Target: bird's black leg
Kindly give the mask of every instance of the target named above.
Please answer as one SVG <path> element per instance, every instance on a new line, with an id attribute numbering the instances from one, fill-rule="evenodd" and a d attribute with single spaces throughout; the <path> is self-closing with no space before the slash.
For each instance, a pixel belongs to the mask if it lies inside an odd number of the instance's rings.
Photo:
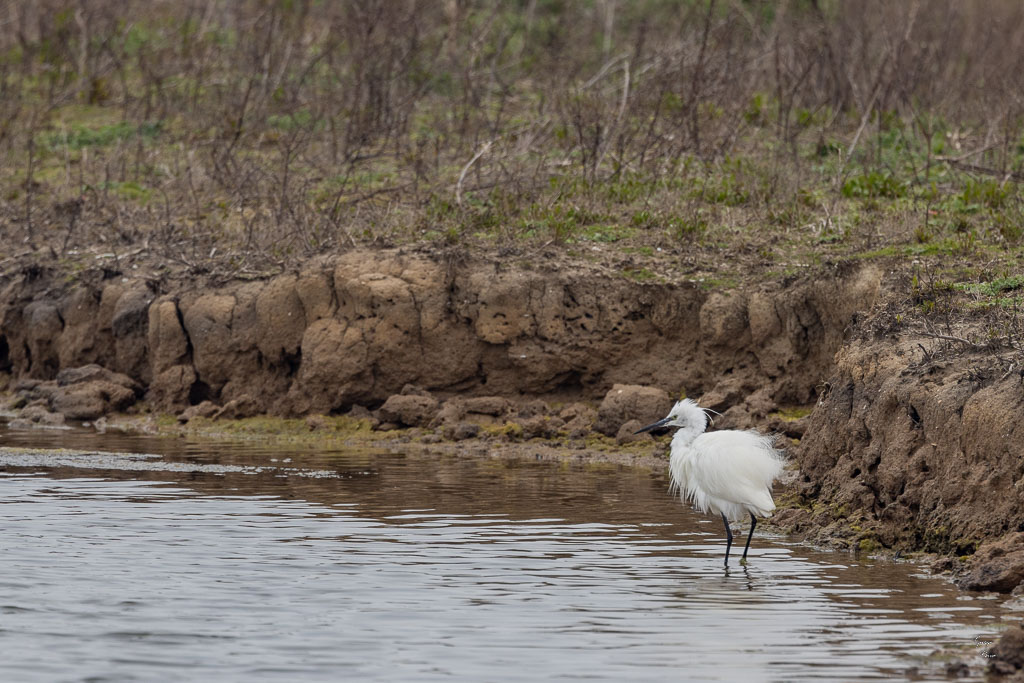
<path id="1" fill-rule="evenodd" d="M 745 564 L 748 550 L 750 545 L 751 540 L 756 524 L 756 517 L 750 512 L 751 521 L 751 525 L 750 529 L 744 550 L 741 561 Z"/>
<path id="2" fill-rule="evenodd" d="M 723 512 L 722 518 L 725 528 L 727 535 L 727 548 L 725 556 L 725 562 L 726 568 L 728 565 L 729 552 L 733 541 L 733 535 L 728 521 L 726 517 Z"/>

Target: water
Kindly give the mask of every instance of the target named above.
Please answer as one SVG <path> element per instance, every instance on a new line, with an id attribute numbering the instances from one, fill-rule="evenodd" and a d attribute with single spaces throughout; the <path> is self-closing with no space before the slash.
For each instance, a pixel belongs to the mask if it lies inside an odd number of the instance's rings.
<path id="1" fill-rule="evenodd" d="M 748 567 L 722 571 L 723 533 L 719 524 L 684 510 L 667 496 L 664 478 L 625 469 L 585 469 L 462 458 L 359 452 L 291 454 L 259 447 L 225 447 L 106 435 L 0 431 L 0 444 L 158 453 L 164 457 L 0 454 L 0 679 L 14 681 L 383 681 L 691 680 L 754 681 L 942 679 L 950 657 L 982 665 L 986 643 L 1007 616 L 996 601 L 958 594 L 947 582 L 922 576 L 913 565 L 856 561 L 846 554 L 822 553 L 775 536 L 755 535 Z"/>

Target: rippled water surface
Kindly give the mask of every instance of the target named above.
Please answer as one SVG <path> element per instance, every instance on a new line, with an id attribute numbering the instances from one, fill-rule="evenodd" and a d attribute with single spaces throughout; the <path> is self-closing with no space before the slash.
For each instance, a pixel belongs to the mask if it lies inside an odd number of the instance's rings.
<path id="1" fill-rule="evenodd" d="M 311 454 L 72 433 L 0 432 L 0 445 L 79 448 L 78 454 L 0 454 L 0 679 L 14 681 L 396 681 L 681 680 L 768 681 L 944 678 L 948 658 L 982 662 L 984 647 L 1006 616 L 996 601 L 961 595 L 943 581 L 921 576 L 913 565 L 854 561 L 849 555 L 817 552 L 777 537 L 755 535 L 748 567 L 723 571 L 724 534 L 719 524 L 686 511 L 668 497 L 663 478 L 625 469 L 588 469 L 470 459 L 349 452 Z M 83 449 L 108 451 L 107 455 L 82 455 Z"/>

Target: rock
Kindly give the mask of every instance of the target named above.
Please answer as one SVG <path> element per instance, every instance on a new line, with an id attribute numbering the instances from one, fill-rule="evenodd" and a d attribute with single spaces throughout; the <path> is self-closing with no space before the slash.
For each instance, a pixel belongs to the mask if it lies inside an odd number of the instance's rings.
<path id="1" fill-rule="evenodd" d="M 747 301 L 743 295 L 733 293 L 727 294 L 714 292 L 706 300 L 699 313 L 701 335 L 704 344 L 736 348 L 750 341 L 750 333 L 748 322 Z"/>
<path id="2" fill-rule="evenodd" d="M 169 409 L 189 405 L 191 393 L 198 380 L 194 368 L 186 363 L 181 365 L 174 365 L 156 375 L 149 388 L 148 401 L 155 407 L 159 409 Z"/>
<path id="3" fill-rule="evenodd" d="M 559 414 L 559 418 L 566 422 L 564 429 L 569 433 L 570 438 L 575 439 L 580 439 L 585 437 L 591 430 L 594 422 L 597 418 L 597 412 L 591 407 L 581 403 L 573 403 L 563 409 Z"/>
<path id="4" fill-rule="evenodd" d="M 615 436 L 623 423 L 635 419 L 647 425 L 666 416 L 674 403 L 665 391 L 654 387 L 615 384 L 606 395 L 599 408 L 594 429 L 608 436 Z"/>
<path id="5" fill-rule="evenodd" d="M 441 442 L 442 440 L 441 436 L 434 434 L 427 434 L 421 437 L 420 442 L 426 444 L 436 444 Z"/>
<path id="6" fill-rule="evenodd" d="M 399 393 L 402 395 L 426 396 L 430 396 L 430 393 L 426 390 L 419 386 L 414 384 L 405 384 Z"/>
<path id="7" fill-rule="evenodd" d="M 477 437 L 480 432 L 480 425 L 466 422 L 460 422 L 455 424 L 446 424 L 443 428 L 442 433 L 445 439 L 459 441 Z"/>
<path id="8" fill-rule="evenodd" d="M 1024 581 L 1024 532 L 1017 532 L 1008 535 L 997 541 L 983 544 L 971 559 L 968 571 L 956 581 L 959 587 L 968 590 L 1010 592 Z"/>
<path id="9" fill-rule="evenodd" d="M 13 388 L 17 392 L 31 392 L 45 381 L 33 378 L 21 378 L 16 381 Z"/>
<path id="10" fill-rule="evenodd" d="M 432 397 L 419 395 L 403 395 L 399 394 L 391 396 L 379 410 L 380 418 L 382 422 L 408 426 L 428 426 L 438 411 L 438 401 Z"/>
<path id="11" fill-rule="evenodd" d="M 764 291 L 758 291 L 751 294 L 747 303 L 747 316 L 752 343 L 762 346 L 770 339 L 780 334 L 783 330 L 783 323 L 776 310 L 776 298 Z"/>
<path id="12" fill-rule="evenodd" d="M 812 515 L 811 511 L 803 508 L 784 508 L 776 511 L 772 518 L 772 525 L 784 530 L 788 533 L 793 533 L 801 531 L 808 527 L 811 523 Z"/>
<path id="13" fill-rule="evenodd" d="M 64 323 L 55 304 L 45 301 L 35 301 L 25 306 L 24 315 L 26 326 L 26 343 L 31 361 L 30 373 L 36 377 L 53 377 L 53 374 L 60 365 L 56 344 L 64 328 Z"/>
<path id="14" fill-rule="evenodd" d="M 962 566 L 961 562 L 956 558 L 948 556 L 941 556 L 929 565 L 929 571 L 933 574 L 944 574 L 952 572 L 958 569 Z"/>
<path id="15" fill-rule="evenodd" d="M 146 336 L 148 331 L 148 320 L 149 308 L 153 298 L 151 291 L 144 285 L 137 285 L 136 287 L 127 291 L 118 296 L 114 304 L 110 323 L 113 336 L 118 339 L 134 335 Z"/>
<path id="16" fill-rule="evenodd" d="M 319 319 L 329 317 L 333 312 L 332 274 L 324 271 L 318 266 L 302 272 L 295 283 L 295 291 L 301 302 L 303 307 L 307 324 Z"/>
<path id="17" fill-rule="evenodd" d="M 780 417 L 776 417 L 768 421 L 767 426 L 767 431 L 773 433 L 779 433 L 794 439 L 801 439 L 805 435 L 807 427 L 808 421 L 806 417 L 792 419 L 788 419 Z"/>
<path id="18" fill-rule="evenodd" d="M 376 430 L 381 422 L 368 408 L 358 404 L 353 404 L 348 412 L 344 415 L 350 419 L 360 421 L 368 424 L 371 430 Z"/>
<path id="19" fill-rule="evenodd" d="M 463 420 L 466 415 L 464 401 L 460 399 L 449 399 L 443 403 L 434 418 L 431 422 L 430 426 L 434 428 L 444 425 L 453 425 Z"/>
<path id="20" fill-rule="evenodd" d="M 189 349 L 189 342 L 181 323 L 180 313 L 176 301 L 164 298 L 153 303 L 148 308 L 148 340 L 149 358 L 152 374 L 156 376 L 186 361 Z"/>
<path id="21" fill-rule="evenodd" d="M 945 674 L 947 678 L 964 678 L 970 676 L 970 669 L 968 665 L 961 660 L 954 660 L 947 663 L 945 669 Z"/>
<path id="22" fill-rule="evenodd" d="M 193 365 L 198 378 L 218 392 L 231 377 L 231 373 L 237 366 L 237 355 L 231 345 L 232 320 L 236 301 L 235 295 L 208 293 L 202 295 L 183 311 L 181 316 L 188 339 L 191 344 Z"/>
<path id="23" fill-rule="evenodd" d="M 646 425 L 639 420 L 633 419 L 622 424 L 615 437 L 617 444 L 622 445 L 639 441 L 653 442 L 653 436 L 648 432 L 637 434 L 635 432 Z"/>
<path id="24" fill-rule="evenodd" d="M 365 398 L 352 390 L 372 381 L 372 362 L 368 356 L 369 346 L 363 332 L 359 327 L 331 318 L 316 320 L 306 328 L 301 345 L 301 361 L 297 384 L 313 398 L 311 409 L 330 412 L 347 403 Z"/>
<path id="25" fill-rule="evenodd" d="M 507 399 L 497 396 L 485 396 L 465 399 L 463 404 L 465 412 L 498 417 L 507 414 L 511 407 L 511 403 Z"/>
<path id="26" fill-rule="evenodd" d="M 142 391 L 141 386 L 130 377 L 107 369 L 95 364 L 61 370 L 54 382 L 41 382 L 25 386 L 25 396 L 31 398 L 45 398 L 52 410 L 60 413 L 66 418 L 82 420 L 92 420 L 113 411 L 123 410 L 135 403 Z"/>
<path id="27" fill-rule="evenodd" d="M 742 403 L 749 390 L 742 379 L 731 375 L 718 382 L 713 388 L 702 395 L 700 401 L 702 407 L 718 412 L 723 413 L 734 406 Z"/>
<path id="28" fill-rule="evenodd" d="M 509 422 L 504 424 L 504 425 L 496 434 L 499 439 L 506 441 L 516 441 L 521 440 L 524 436 L 523 426 L 515 422 Z"/>
<path id="29" fill-rule="evenodd" d="M 991 651 L 992 661 L 989 667 L 990 671 L 996 673 L 1004 675 L 1010 675 L 1024 668 L 1024 630 L 1019 626 L 1012 626 L 1003 632 L 995 646 Z"/>
<path id="30" fill-rule="evenodd" d="M 225 419 L 239 419 L 253 416 L 261 413 L 261 406 L 252 398 L 247 395 L 243 395 L 238 398 L 229 401 L 212 416 L 214 420 Z"/>
<path id="31" fill-rule="evenodd" d="M 346 416 L 350 418 L 358 420 L 361 419 L 373 419 L 373 414 L 369 409 L 359 404 L 353 404 Z"/>
<path id="32" fill-rule="evenodd" d="M 517 411 L 520 418 L 528 418 L 536 416 L 544 416 L 550 414 L 550 409 L 547 403 L 539 399 L 523 403 Z"/>
<path id="33" fill-rule="evenodd" d="M 44 401 L 47 405 L 57 390 L 57 384 L 55 380 L 45 381 L 33 379 L 24 379 L 16 382 L 14 389 L 17 394 L 22 400 L 21 405 L 14 405 L 11 407 L 18 408 L 35 401 Z"/>
<path id="34" fill-rule="evenodd" d="M 287 274 L 271 279 L 257 295 L 255 301 L 255 311 L 258 322 L 257 333 L 257 346 L 265 358 L 272 363 L 280 363 L 298 352 L 306 326 L 304 307 L 296 291 L 296 276 Z"/>
<path id="35" fill-rule="evenodd" d="M 581 440 L 586 438 L 586 437 L 591 431 L 589 427 L 571 427 L 571 422 L 570 425 L 566 425 L 569 438 L 573 440 Z"/>
<path id="36" fill-rule="evenodd" d="M 571 432 L 574 431 L 579 431 L 585 434 L 589 433 L 594 424 L 594 419 L 589 419 L 581 415 L 582 416 L 575 417 L 565 423 L 565 429 Z"/>
<path id="37" fill-rule="evenodd" d="M 478 337 L 489 344 L 502 344 L 510 342 L 528 329 L 530 323 L 529 308 L 529 284 L 526 277 L 519 273 L 496 277 L 489 273 L 476 273 L 471 277 L 470 284 L 471 290 L 478 293 L 478 308 L 475 324 L 475 330 Z"/>
<path id="38" fill-rule="evenodd" d="M 534 438 L 551 438 L 557 435 L 559 430 L 566 424 L 560 418 L 541 415 L 536 415 L 517 422 L 522 427 L 522 437 L 527 439 Z"/>
<path id="39" fill-rule="evenodd" d="M 128 376 L 121 373 L 114 372 L 95 364 L 91 364 L 79 367 L 63 369 L 57 375 L 56 380 L 58 387 L 62 387 L 96 381 L 105 382 L 122 386 L 131 390 L 137 395 L 141 395 L 142 390 L 138 383 Z"/>
<path id="40" fill-rule="evenodd" d="M 101 380 L 93 380 L 58 388 L 51 400 L 52 409 L 63 414 L 67 418 L 81 420 L 92 420 L 113 411 L 123 410 L 135 402 L 136 396 L 133 390 L 119 384 Z"/>
<path id="41" fill-rule="evenodd" d="M 759 419 L 763 419 L 769 414 L 779 408 L 770 396 L 770 390 L 766 387 L 762 387 L 745 398 L 744 404 L 750 414 Z"/>
<path id="42" fill-rule="evenodd" d="M 305 423 L 309 431 L 322 431 L 327 429 L 329 425 L 325 416 L 318 414 L 306 416 Z"/>
<path id="43" fill-rule="evenodd" d="M 112 304 L 110 327 L 114 340 L 115 353 L 111 365 L 117 369 L 148 380 L 152 376 L 147 347 L 149 316 L 149 309 L 154 295 L 146 285 L 140 284 L 121 294 L 112 302 L 101 302 L 101 307 Z M 110 295 L 116 294 L 116 289 Z M 107 295 L 106 288 L 103 295 Z"/>
<path id="44" fill-rule="evenodd" d="M 191 406 L 181 413 L 176 418 L 178 422 L 184 424 L 197 417 L 204 418 L 212 418 L 221 408 L 211 401 L 205 400 L 197 405 Z"/>
<path id="45" fill-rule="evenodd" d="M 565 421 L 558 417 L 554 416 L 547 416 L 546 419 L 548 426 L 555 430 L 556 434 L 564 431 L 566 425 Z"/>
<path id="46" fill-rule="evenodd" d="M 65 422 L 65 417 L 63 414 L 49 411 L 45 406 L 36 404 L 37 405 L 30 405 L 21 410 L 18 415 L 19 419 L 28 421 L 40 426 L 62 426 Z"/>
<path id="47" fill-rule="evenodd" d="M 106 364 L 112 364 L 114 360 L 112 340 L 109 335 L 109 325 L 104 326 L 100 319 L 101 306 L 96 291 L 82 284 L 77 284 L 59 300 L 58 309 L 62 322 L 63 329 L 58 338 L 53 341 L 59 360 L 59 367 L 68 367 L 101 360 Z"/>

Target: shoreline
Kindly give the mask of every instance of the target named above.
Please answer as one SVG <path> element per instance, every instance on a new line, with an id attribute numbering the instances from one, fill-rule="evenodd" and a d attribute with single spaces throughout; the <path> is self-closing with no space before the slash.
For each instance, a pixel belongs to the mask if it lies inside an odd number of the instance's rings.
<path id="1" fill-rule="evenodd" d="M 347 449 L 429 457 L 444 457 L 497 460 L 520 463 L 545 463 L 550 465 L 614 470 L 628 468 L 668 479 L 669 437 L 619 446 L 610 438 L 594 435 L 589 444 L 556 439 L 537 439 L 513 442 L 492 436 L 454 441 L 441 438 L 432 430 L 414 428 L 384 432 L 373 431 L 365 421 L 335 418 L 335 428 L 309 428 L 310 419 L 263 417 L 229 420 L 211 420 L 199 418 L 182 425 L 172 415 L 146 416 L 115 415 L 96 424 L 88 422 L 64 428 L 92 430 L 97 434 L 110 433 L 166 439 L 180 439 L 193 443 L 220 444 L 271 443 L 296 452 L 320 452 Z M 808 533 L 796 533 L 772 520 L 780 513 L 789 510 L 796 499 L 794 491 L 799 475 L 795 462 L 787 457 L 787 467 L 773 488 L 777 507 L 772 517 L 759 520 L 759 526 L 812 547 L 885 561 L 909 561 L 924 567 L 939 559 L 939 555 L 927 553 L 904 553 L 878 548 L 865 553 L 861 548 L 844 543 L 829 542 L 828 536 L 811 539 Z M 0 412 L 0 418 L 10 419 L 18 413 Z M 0 447 L 0 452 L 18 450 L 22 447 Z M 318 416 L 317 424 L 331 419 Z M 939 573 L 951 579 L 950 571 Z M 24 450 L 48 450 L 28 447 Z M 45 432 L 48 428 L 35 427 Z"/>

